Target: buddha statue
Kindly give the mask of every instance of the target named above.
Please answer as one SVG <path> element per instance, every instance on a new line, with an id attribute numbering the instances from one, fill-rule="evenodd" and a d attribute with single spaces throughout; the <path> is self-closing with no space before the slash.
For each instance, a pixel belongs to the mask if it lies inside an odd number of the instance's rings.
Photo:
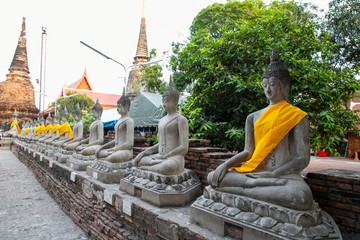
<path id="1" fill-rule="evenodd" d="M 121 117 L 117 122 L 114 128 L 115 132 L 115 139 L 105 144 L 98 148 L 95 154 L 97 159 L 104 160 L 113 163 L 118 163 L 122 162 L 129 161 L 133 158 L 134 132 L 134 123 L 132 119 L 128 115 L 130 107 L 131 101 L 128 96 L 125 95 L 125 91 L 123 91 L 123 94 L 117 103 L 117 110 Z"/>
<path id="2" fill-rule="evenodd" d="M 68 139 L 73 137 L 73 132 L 68 121 L 69 115 L 69 114 L 65 105 L 61 118 L 62 122 L 63 122 L 60 128 L 59 129 L 59 135 L 55 138 L 53 140 L 50 144 L 51 144 L 55 147 L 61 147 L 62 144 L 68 140 Z"/>
<path id="3" fill-rule="evenodd" d="M 270 64 L 262 77 L 262 82 L 265 94 L 270 104 L 265 108 L 250 114 L 246 119 L 245 130 L 245 149 L 220 165 L 207 176 L 208 182 L 216 191 L 248 197 L 296 210 L 307 210 L 311 208 L 313 203 L 313 198 L 311 190 L 299 173 L 309 164 L 310 159 L 309 136 L 309 126 L 307 114 L 298 108 L 288 103 L 288 93 L 290 86 L 290 76 L 286 67 L 280 62 L 278 53 L 273 51 Z"/>
<path id="4" fill-rule="evenodd" d="M 52 123 L 52 119 L 51 114 L 49 114 L 45 121 L 46 126 L 45 127 L 42 133 L 42 135 L 39 139 L 38 137 L 38 140 L 40 143 L 41 141 L 49 136 L 50 136 L 51 130 L 52 126 L 53 127 Z"/>
<path id="5" fill-rule="evenodd" d="M 63 143 L 61 147 L 64 149 L 68 150 L 66 151 L 71 151 L 75 150 L 76 147 L 80 145 L 80 141 L 83 140 L 83 128 L 82 115 L 82 111 L 79 105 L 79 103 L 77 103 L 75 111 L 73 115 L 74 118 L 76 122 L 74 126 L 73 127 L 73 137 L 69 138 Z"/>
<path id="6" fill-rule="evenodd" d="M 61 126 L 60 123 L 61 116 L 57 114 L 56 114 L 53 119 L 53 122 L 52 127 L 49 131 L 46 137 L 40 141 L 46 144 L 50 144 L 53 140 L 59 136 L 59 130 Z"/>
<path id="7" fill-rule="evenodd" d="M 81 141 L 80 140 L 80 145 L 76 148 L 76 152 L 84 156 L 95 155 L 96 150 L 103 144 L 104 140 L 104 128 L 103 124 L 101 120 L 101 117 L 103 110 L 102 106 L 100 105 L 98 99 L 92 110 L 93 115 L 95 119 L 94 121 L 90 126 L 89 130 L 90 134 L 89 137 Z"/>
<path id="8" fill-rule="evenodd" d="M 188 151 L 188 124 L 187 119 L 178 113 L 178 103 L 180 94 L 176 89 L 172 87 L 170 82 L 170 86 L 163 94 L 163 105 L 167 115 L 160 119 L 158 127 L 158 143 L 147 149 L 136 156 L 133 160 L 133 165 L 143 170 L 147 170 L 153 172 L 164 175 L 175 175 L 181 173 L 184 169 L 185 162 L 184 157 Z"/>
<path id="9" fill-rule="evenodd" d="M 45 128 L 44 121 L 45 123 L 44 117 L 43 119 L 43 115 L 41 118 L 39 117 L 37 122 L 38 126 L 35 128 L 34 133 L 34 138 L 32 139 L 37 140 L 40 138 L 44 136 L 44 132 L 43 132 Z"/>
<path id="10" fill-rule="evenodd" d="M 16 109 L 15 109 L 13 114 L 12 117 L 13 120 L 10 126 L 10 129 L 2 134 L 5 136 L 17 137 L 21 132 L 21 130 L 19 126 L 19 124 L 17 120 L 18 115 Z"/>

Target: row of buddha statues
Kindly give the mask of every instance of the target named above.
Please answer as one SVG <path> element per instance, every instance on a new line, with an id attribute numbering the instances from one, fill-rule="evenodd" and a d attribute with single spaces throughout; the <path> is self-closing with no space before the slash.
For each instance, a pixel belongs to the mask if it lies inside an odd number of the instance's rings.
<path id="1" fill-rule="evenodd" d="M 146 193 L 143 199 L 159 206 L 168 206 L 185 205 L 191 202 L 191 221 L 205 227 L 218 230 L 221 234 L 225 234 L 225 222 L 237 223 L 242 227 L 249 227 L 261 232 L 259 239 L 283 239 L 291 236 L 291 239 L 327 239 L 331 236 L 341 240 L 341 235 L 330 216 L 321 210 L 313 198 L 311 190 L 300 174 L 310 161 L 309 135 L 309 124 L 307 114 L 288 102 L 288 93 L 290 86 L 290 78 L 289 71 L 281 61 L 278 53 L 273 50 L 270 63 L 262 76 L 263 89 L 269 103 L 267 107 L 248 115 L 245 125 L 245 148 L 220 165 L 207 175 L 208 185 L 202 191 L 200 181 L 193 171 L 185 168 L 185 157 L 188 151 L 188 120 L 178 112 L 179 92 L 171 86 L 163 93 L 163 104 L 166 114 L 158 123 L 158 143 L 141 152 L 134 157 L 133 151 L 134 141 L 134 121 L 128 116 L 131 101 L 124 93 L 117 103 L 117 111 L 121 116 L 115 126 L 115 136 L 113 140 L 104 144 L 104 127 L 101 121 L 102 107 L 97 101 L 92 110 L 95 119 L 89 129 L 90 134 L 88 138 L 83 138 L 83 124 L 81 120 L 81 110 L 78 104 L 73 115 L 76 123 L 71 130 L 68 120 L 69 115 L 65 108 L 61 117 L 62 125 L 59 116 L 55 115 L 53 119 L 49 116 L 46 121 L 42 119 L 23 128 L 18 137 L 21 142 L 29 142 L 32 148 L 60 162 L 64 160 L 67 166 L 80 171 L 85 171 L 89 175 L 108 183 L 112 183 L 120 180 L 120 189 L 132 195 L 139 196 L 139 190 Z M 213 227 L 220 224 L 224 226 Z"/>

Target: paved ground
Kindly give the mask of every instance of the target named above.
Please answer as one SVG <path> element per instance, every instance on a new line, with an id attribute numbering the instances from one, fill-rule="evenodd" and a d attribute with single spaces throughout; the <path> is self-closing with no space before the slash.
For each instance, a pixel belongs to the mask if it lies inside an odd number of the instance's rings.
<path id="1" fill-rule="evenodd" d="M 88 239 L 85 233 L 62 211 L 51 197 L 41 186 L 37 181 L 32 173 L 8 150 L 0 150 L 0 240 L 71 240 Z"/>
<path id="2" fill-rule="evenodd" d="M 60 209 L 56 203 L 41 186 L 37 181 L 32 173 L 8 150 L 0 150 L 0 240 L 75 240 L 88 239 L 85 233 Z M 353 159 L 324 157 L 316 157 L 312 156 L 309 166 L 304 171 L 317 171 L 327 169 L 346 169 L 360 172 L 360 161 L 354 161 Z M 343 233 L 344 240 L 351 240 L 360 239 L 360 234 L 351 234 Z"/>

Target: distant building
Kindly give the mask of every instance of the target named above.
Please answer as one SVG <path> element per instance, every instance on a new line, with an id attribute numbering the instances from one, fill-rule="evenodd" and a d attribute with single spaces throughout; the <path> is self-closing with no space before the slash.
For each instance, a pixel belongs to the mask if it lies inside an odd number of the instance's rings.
<path id="1" fill-rule="evenodd" d="M 144 63 L 149 62 L 150 58 L 149 58 L 147 42 L 146 27 L 146 20 L 143 12 L 142 14 L 140 28 L 139 36 L 137 46 L 136 54 L 134 58 L 133 64 L 135 65 Z M 134 97 L 136 94 L 136 92 L 144 91 L 144 87 L 136 81 L 139 77 L 141 75 L 140 66 L 136 66 L 130 71 L 129 75 L 126 88 L 126 93 Z"/>
<path id="2" fill-rule="evenodd" d="M 18 116 L 18 121 L 20 122 L 26 120 L 32 120 L 38 117 L 39 110 L 35 104 L 35 99 L 34 88 L 30 80 L 28 63 L 26 39 L 26 33 L 25 18 L 22 19 L 22 27 L 16 50 L 5 81 L 0 82 L 0 123 L 8 122 L 12 122 L 12 115 L 16 109 Z"/>
<path id="3" fill-rule="evenodd" d="M 80 94 L 84 94 L 89 97 L 95 102 L 96 102 L 97 98 L 105 111 L 106 110 L 113 109 L 117 107 L 117 102 L 121 95 L 94 91 L 91 86 L 87 75 L 86 69 L 85 69 L 82 77 L 78 80 L 69 85 L 64 85 L 58 98 L 58 99 L 63 97 L 67 95 L 67 93 L 71 92 L 75 92 Z M 55 110 L 52 106 L 44 111 L 44 115 L 55 112 Z"/>

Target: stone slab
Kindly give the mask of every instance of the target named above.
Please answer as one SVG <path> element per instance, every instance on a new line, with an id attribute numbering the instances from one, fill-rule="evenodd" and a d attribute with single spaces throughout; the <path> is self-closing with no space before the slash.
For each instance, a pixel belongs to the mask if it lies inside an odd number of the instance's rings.
<path id="1" fill-rule="evenodd" d="M 94 169 L 90 166 L 87 166 L 86 170 L 86 174 L 104 183 L 110 184 L 115 183 L 120 183 L 120 180 L 125 177 L 129 175 L 131 172 L 130 170 L 124 169 L 124 171 L 122 172 L 118 172 L 118 171 L 114 173 L 112 172 L 107 172 L 99 170 Z"/>

